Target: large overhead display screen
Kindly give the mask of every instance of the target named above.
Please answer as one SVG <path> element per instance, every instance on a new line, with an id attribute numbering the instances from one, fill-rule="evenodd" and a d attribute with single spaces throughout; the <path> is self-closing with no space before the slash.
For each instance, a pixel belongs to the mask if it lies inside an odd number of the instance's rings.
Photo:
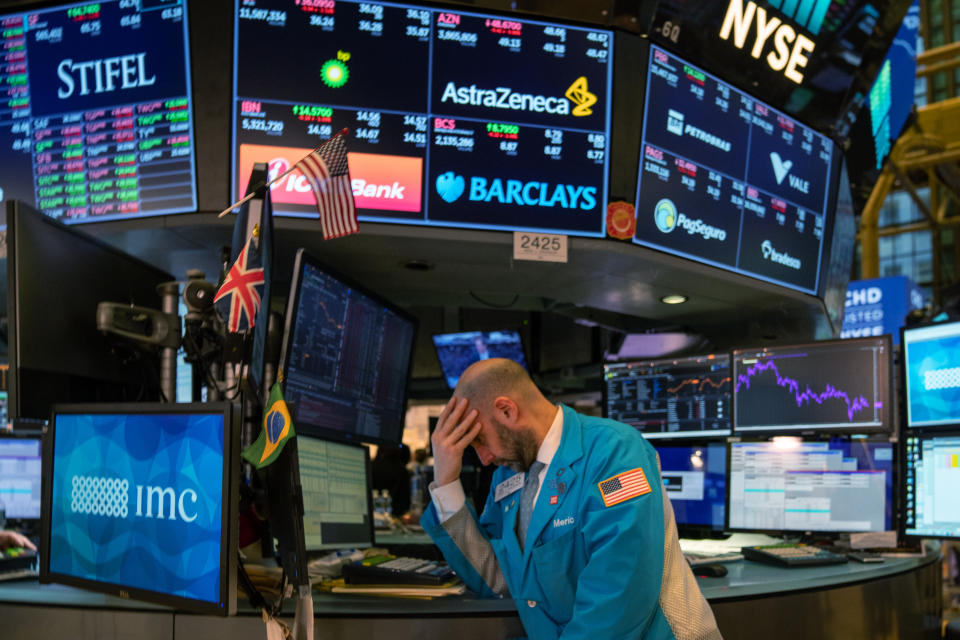
<path id="1" fill-rule="evenodd" d="M 109 0 L 101 2 L 61 5 L 0 16 L 0 200 L 21 200 L 64 222 L 95 221 L 191 211 L 196 209 L 195 164 L 185 0 Z"/>
<path id="2" fill-rule="evenodd" d="M 397 4 L 335 0 L 239 0 L 236 6 L 233 161 L 234 195 L 243 194 L 254 162 L 269 162 L 271 175 L 278 175 L 343 127 L 349 127 L 349 171 L 361 220 L 495 229 L 556 231 L 587 236 L 602 236 L 607 192 L 612 36 L 610 31 Z M 275 211 L 280 215 L 316 216 L 314 198 L 305 178 L 296 171 L 271 188 Z"/>
<path id="3" fill-rule="evenodd" d="M 707 73 L 656 47 L 651 46 L 638 185 L 636 242 L 816 295 L 829 207 L 834 145 L 829 139 Z"/>

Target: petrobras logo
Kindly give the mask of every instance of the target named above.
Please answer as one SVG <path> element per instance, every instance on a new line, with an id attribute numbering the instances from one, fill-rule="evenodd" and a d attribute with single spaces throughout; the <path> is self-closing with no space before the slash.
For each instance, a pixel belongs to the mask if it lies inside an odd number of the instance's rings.
<path id="1" fill-rule="evenodd" d="M 701 129 L 691 124 L 685 122 L 685 114 L 674 109 L 668 109 L 666 128 L 668 132 L 678 136 L 688 136 L 725 152 L 729 152 L 732 147 L 732 143 L 718 136 Z"/>
<path id="2" fill-rule="evenodd" d="M 70 511 L 74 513 L 112 518 L 127 519 L 131 514 L 130 493 L 131 484 L 126 478 L 119 478 L 76 475 L 71 480 Z M 196 509 L 198 494 L 194 489 L 188 488 L 178 492 L 174 488 L 148 485 L 136 485 L 136 503 L 132 515 L 138 518 L 180 520 L 189 523 L 195 521 L 198 516 Z"/>
<path id="3" fill-rule="evenodd" d="M 715 239 L 721 242 L 725 241 L 727 234 L 725 230 L 711 225 L 700 219 L 693 219 L 682 213 L 678 213 L 675 205 L 670 199 L 664 198 L 659 201 L 654 209 L 654 221 L 658 229 L 663 233 L 670 233 L 677 227 L 684 229 L 689 235 L 698 235 L 707 240 Z"/>
<path id="4" fill-rule="evenodd" d="M 526 181 L 476 176 L 470 177 L 469 182 L 461 175 L 448 171 L 438 176 L 435 185 L 437 194 L 446 202 L 455 203 L 465 192 L 469 201 L 490 203 L 511 204 L 522 206 L 551 207 L 567 209 L 593 210 L 597 205 L 597 188 L 592 186 L 564 184 L 553 184 L 537 181 Z"/>
<path id="5" fill-rule="evenodd" d="M 764 259 L 777 263 L 790 268 L 798 270 L 802 268 L 802 263 L 800 259 L 791 256 L 787 253 L 777 251 L 769 240 L 764 240 L 761 245 L 762 254 Z"/>
<path id="6" fill-rule="evenodd" d="M 683 113 L 670 108 L 668 111 L 667 127 L 667 131 L 681 137 L 683 134 L 684 121 L 685 117 Z"/>
<path id="7" fill-rule="evenodd" d="M 508 87 L 482 88 L 474 84 L 459 87 L 452 81 L 447 83 L 441 96 L 441 103 L 451 102 L 454 104 L 558 115 L 572 115 L 576 117 L 588 116 L 592 114 L 592 107 L 597 101 L 597 96 L 589 91 L 586 76 L 580 76 L 569 86 L 562 97 L 517 92 Z"/>

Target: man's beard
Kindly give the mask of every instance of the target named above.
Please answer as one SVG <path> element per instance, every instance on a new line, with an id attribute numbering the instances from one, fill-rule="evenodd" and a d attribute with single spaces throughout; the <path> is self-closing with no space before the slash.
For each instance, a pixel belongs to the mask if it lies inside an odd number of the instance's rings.
<path id="1" fill-rule="evenodd" d="M 520 472 L 527 471 L 536 458 L 539 447 L 536 436 L 531 429 L 525 429 L 521 431 L 511 430 L 504 424 L 494 419 L 491 421 L 503 447 L 507 452 L 507 458 L 499 458 L 494 461 L 495 464 L 508 466 L 515 471 Z"/>

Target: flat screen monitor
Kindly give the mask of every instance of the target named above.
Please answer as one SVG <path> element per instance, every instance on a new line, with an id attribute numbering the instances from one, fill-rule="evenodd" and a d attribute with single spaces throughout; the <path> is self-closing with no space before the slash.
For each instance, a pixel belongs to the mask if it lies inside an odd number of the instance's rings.
<path id="1" fill-rule="evenodd" d="M 648 439 L 685 437 L 726 436 L 731 434 L 730 389 L 730 363 L 728 354 L 706 355 L 608 364 L 604 365 L 603 398 L 604 416 L 634 426 Z"/>
<path id="2" fill-rule="evenodd" d="M 325 266 L 301 248 L 296 256 L 285 321 L 280 363 L 285 397 L 298 433 L 342 440 L 373 442 L 379 444 L 400 444 L 404 424 L 406 397 L 417 324 L 414 316 Z"/>
<path id="3" fill-rule="evenodd" d="M 904 450 L 903 535 L 939 538 L 960 538 L 960 478 L 960 431 L 955 430 L 947 432 L 910 432 L 904 439 Z"/>
<path id="4" fill-rule="evenodd" d="M 893 425 L 891 360 L 891 340 L 889 335 L 875 337 L 827 341 L 805 344 L 733 350 L 732 359 L 733 401 L 733 429 L 736 434 L 764 432 L 793 433 L 803 431 L 891 431 Z"/>
<path id="5" fill-rule="evenodd" d="M 728 515 L 728 530 L 769 532 L 860 532 L 887 531 L 893 527 L 894 445 L 888 441 L 873 442 L 860 439 L 840 439 L 818 442 L 801 442 L 799 438 L 786 437 L 772 442 L 729 442 Z"/>
<path id="6" fill-rule="evenodd" d="M 40 575 L 41 582 L 55 582 L 217 616 L 236 612 L 236 563 L 240 468 L 239 443 L 239 412 L 229 403 L 146 403 L 134 404 L 56 405 L 45 442 Z"/>
<path id="7" fill-rule="evenodd" d="M 64 222 L 88 222 L 193 211 L 197 208 L 192 98 L 186 0 L 109 0 L 93 3 L 63 3 L 32 8 L 4 9 L 0 16 L 0 83 L 3 87 L 0 106 L 0 200 L 21 200 Z"/>
<path id="8" fill-rule="evenodd" d="M 657 442 L 654 446 L 659 456 L 662 481 L 674 512 L 676 523 L 681 533 L 707 531 L 722 531 L 725 525 L 726 477 L 727 454 L 726 444 L 721 442 L 692 444 L 666 444 Z"/>
<path id="9" fill-rule="evenodd" d="M 371 468 L 367 447 L 324 440 L 298 434 L 297 440 L 298 462 L 304 507 L 303 526 L 306 551 L 310 552 L 329 549 L 366 548 L 374 545 L 374 529 L 371 494 Z"/>
<path id="10" fill-rule="evenodd" d="M 258 0 L 255 6 L 237 0 L 235 4 L 232 161 L 233 193 L 243 194 L 253 162 L 269 162 L 271 175 L 278 175 L 344 127 L 349 127 L 349 171 L 360 220 L 482 229 L 545 231 L 603 238 L 608 187 L 613 51 L 613 34 L 610 30 L 450 8 L 382 2 Z M 271 187 L 277 215 L 316 216 L 314 197 L 304 177 L 297 170 Z M 298 51 L 277 65 L 276 51 Z"/>
<path id="11" fill-rule="evenodd" d="M 131 348 L 120 348 L 96 329 L 97 303 L 106 301 L 159 309 L 163 308 L 157 285 L 175 280 L 171 275 L 72 227 L 68 227 L 15 200 L 7 203 L 7 336 L 10 365 L 9 388 L 9 419 L 49 419 L 51 406 L 57 402 L 143 401 L 160 399 L 159 355 Z"/>
<path id="12" fill-rule="evenodd" d="M 832 203 L 837 168 L 833 141 L 722 80 L 656 46 L 650 46 L 636 204 L 636 243 L 814 295 L 818 292 L 825 237 L 832 224 Z"/>
<path id="13" fill-rule="evenodd" d="M 476 331 L 432 335 L 433 341 L 446 383 L 451 389 L 455 388 L 460 376 L 466 368 L 475 362 L 493 357 L 511 359 L 526 368 L 523 346 L 520 335 L 517 331 L 508 330 L 486 332 Z"/>
<path id="14" fill-rule="evenodd" d="M 960 425 L 960 321 L 904 329 L 901 336 L 902 340 L 906 418 L 906 427 L 932 427 Z"/>
<path id="15" fill-rule="evenodd" d="M 28 521 L 39 522 L 41 515 L 41 449 L 42 439 L 38 436 L 20 437 L 9 434 L 0 434 L 0 509 L 4 510 L 6 521 Z"/>

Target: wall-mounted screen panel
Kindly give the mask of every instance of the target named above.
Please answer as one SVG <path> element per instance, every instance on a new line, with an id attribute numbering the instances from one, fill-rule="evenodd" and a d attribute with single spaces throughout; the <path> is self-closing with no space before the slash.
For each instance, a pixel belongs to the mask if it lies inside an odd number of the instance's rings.
<path id="1" fill-rule="evenodd" d="M 95 3 L 59 5 L 0 15 L 0 83 L 3 88 L 0 103 L 0 200 L 21 200 L 64 222 L 86 222 L 193 211 L 197 207 L 186 0 L 108 0 Z"/>
<path id="2" fill-rule="evenodd" d="M 604 416 L 634 426 L 648 438 L 722 436 L 731 435 L 730 390 L 730 361 L 728 355 L 722 354 L 608 364 L 604 364 Z"/>
<path id="3" fill-rule="evenodd" d="M 527 368 L 522 342 L 519 332 L 512 330 L 500 330 L 496 331 L 476 331 L 440 334 L 434 334 L 433 341 L 445 380 L 450 389 L 454 389 L 462 373 L 473 363 L 490 358 L 508 358 Z"/>
<path id="4" fill-rule="evenodd" d="M 233 193 L 243 194 L 254 162 L 268 162 L 272 177 L 280 174 L 343 127 L 349 128 L 349 169 L 360 220 L 492 229 L 553 231 L 588 236 L 603 236 L 607 187 L 612 54 L 611 31 L 488 15 L 378 2 L 266 0 L 238 0 L 236 5 L 233 110 Z M 304 177 L 297 170 L 271 187 L 277 215 L 316 216 L 314 197 Z M 277 51 L 297 52 L 278 61 Z"/>
<path id="5" fill-rule="evenodd" d="M 906 427 L 960 426 L 960 321 L 904 329 L 902 333 L 903 356 L 905 380 Z"/>
<path id="6" fill-rule="evenodd" d="M 888 335 L 876 337 L 828 341 L 806 344 L 734 350 L 732 358 L 734 432 L 793 432 L 807 430 L 876 430 L 891 431 L 893 423 L 890 362 L 891 354 L 891 341 Z"/>
<path id="7" fill-rule="evenodd" d="M 829 139 L 715 77 L 657 47 L 651 46 L 647 76 L 647 86 L 637 194 L 637 243 L 816 295 L 830 206 L 834 145 Z"/>

